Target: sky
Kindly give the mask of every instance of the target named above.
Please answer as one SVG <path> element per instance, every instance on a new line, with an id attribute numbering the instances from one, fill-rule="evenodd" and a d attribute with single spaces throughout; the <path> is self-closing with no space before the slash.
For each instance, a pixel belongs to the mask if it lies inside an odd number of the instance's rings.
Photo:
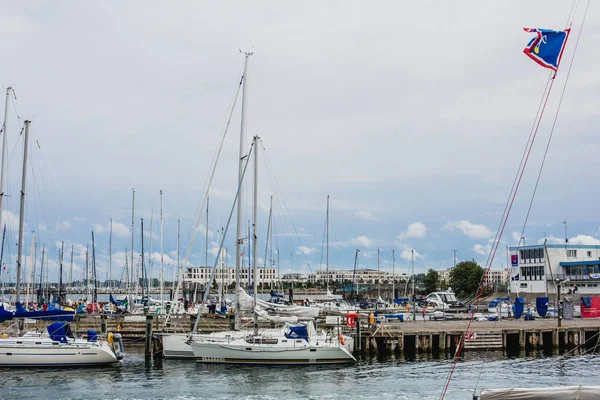
<path id="1" fill-rule="evenodd" d="M 208 230 L 208 264 L 213 266 L 219 246 L 218 229 L 225 228 L 237 188 L 241 96 L 235 104 L 210 191 L 208 224 L 203 210 L 199 228 L 195 229 L 213 159 L 227 123 L 244 65 L 243 51 L 250 53 L 247 76 L 247 135 L 244 148 L 249 149 L 252 136 L 260 136 L 258 187 L 258 229 L 260 265 L 264 264 L 270 199 L 273 195 L 273 251 L 281 272 L 310 272 L 325 267 L 326 198 L 329 194 L 329 269 L 352 269 L 357 249 L 359 268 L 376 268 L 379 248 L 381 270 L 411 273 L 413 249 L 415 273 L 451 267 L 454 261 L 473 260 L 485 265 L 550 72 L 534 63 L 521 52 L 531 37 L 522 27 L 564 30 L 574 3 L 548 0 L 524 2 L 403 2 L 313 1 L 286 3 L 272 1 L 242 2 L 71 1 L 1 2 L 0 7 L 1 88 L 13 87 L 7 119 L 7 180 L 3 219 L 7 224 L 3 279 L 15 273 L 23 141 L 20 135 L 24 119 L 31 119 L 26 202 L 24 251 L 28 265 L 33 265 L 31 245 L 35 230 L 35 265 L 39 272 L 42 248 L 48 253 L 51 280 L 57 279 L 58 250 L 64 240 L 66 271 L 74 248 L 74 280 L 83 277 L 86 250 L 94 230 L 97 271 L 101 280 L 109 276 L 109 221 L 113 221 L 111 278 L 120 280 L 131 244 L 132 191 L 135 187 L 134 246 L 136 264 L 141 250 L 141 217 L 145 224 L 144 247 L 147 255 L 152 237 L 151 276 L 158 277 L 160 258 L 160 193 L 162 189 L 165 278 L 172 277 L 177 260 L 177 226 L 180 219 L 180 258 L 191 266 L 206 263 L 205 234 Z M 594 200 L 600 193 L 596 180 L 599 164 L 600 88 L 598 43 L 600 39 L 600 9 L 592 3 L 581 28 L 586 2 L 577 3 L 572 32 L 518 193 L 492 268 L 506 266 L 505 246 L 516 245 L 522 235 L 526 244 L 564 241 L 565 233 L 571 243 L 600 244 L 600 228 Z M 562 104 L 525 233 L 520 235 L 563 88 Z M 224 241 L 227 266 L 235 265 L 235 213 Z M 252 212 L 252 164 L 244 185 L 244 233 Z"/>

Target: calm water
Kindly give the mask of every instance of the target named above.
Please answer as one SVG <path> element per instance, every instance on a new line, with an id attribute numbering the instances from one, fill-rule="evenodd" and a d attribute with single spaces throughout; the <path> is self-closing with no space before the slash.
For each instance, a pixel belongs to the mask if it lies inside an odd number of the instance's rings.
<path id="1" fill-rule="evenodd" d="M 166 361 L 145 367 L 142 355 L 129 352 L 120 367 L 112 368 L 64 369 L 60 370 L 0 369 L 0 399 L 167 399 L 171 400 L 206 399 L 438 399 L 451 364 L 449 360 L 425 361 L 406 361 L 394 359 L 383 361 L 362 362 L 352 367 L 243 367 L 196 364 L 192 361 Z M 596 384 L 600 381 L 600 356 L 585 355 L 569 357 L 529 358 L 485 360 L 475 359 L 464 361 L 459 364 L 445 399 L 463 399 L 470 400 L 480 371 L 482 380 L 478 387 L 493 388 L 497 387 Z"/>

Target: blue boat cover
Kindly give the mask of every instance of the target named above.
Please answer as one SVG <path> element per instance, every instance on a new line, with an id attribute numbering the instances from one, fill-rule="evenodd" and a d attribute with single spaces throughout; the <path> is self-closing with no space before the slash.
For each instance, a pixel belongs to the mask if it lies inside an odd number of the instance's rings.
<path id="1" fill-rule="evenodd" d="M 582 296 L 581 299 L 581 301 L 584 307 L 589 308 L 591 307 L 592 301 L 590 296 Z"/>
<path id="2" fill-rule="evenodd" d="M 47 327 L 48 334 L 53 341 L 58 341 L 62 343 L 67 343 L 67 338 L 72 338 L 74 337 L 70 328 L 69 324 L 65 322 L 55 322 Z"/>
<path id="3" fill-rule="evenodd" d="M 536 300 L 536 308 L 537 312 L 540 317 L 545 317 L 547 313 L 548 307 L 548 297 L 537 297 Z"/>
<path id="4" fill-rule="evenodd" d="M 87 338 L 88 342 L 96 342 L 98 338 L 98 336 L 96 330 L 93 330 L 89 329 L 87 334 Z"/>
<path id="5" fill-rule="evenodd" d="M 292 325 L 288 327 L 290 331 L 286 331 L 285 336 L 286 338 L 291 339 L 304 339 L 308 341 L 308 331 L 306 326 L 304 325 Z"/>
<path id="6" fill-rule="evenodd" d="M 13 318 L 27 318 L 50 321 L 72 321 L 74 317 L 75 313 L 72 311 L 68 311 L 54 308 L 54 309 L 49 308 L 47 311 L 27 311 L 20 302 L 15 302 L 16 310 L 13 314 Z"/>
<path id="7" fill-rule="evenodd" d="M 515 299 L 514 307 L 515 315 L 515 319 L 520 319 L 523 313 L 524 309 L 525 298 L 523 297 L 519 297 Z"/>
<path id="8" fill-rule="evenodd" d="M 12 320 L 13 318 L 13 313 L 9 311 L 5 310 L 3 305 L 0 305 L 0 323 L 8 320 Z"/>
<path id="9" fill-rule="evenodd" d="M 270 293 L 271 297 L 276 297 L 283 298 L 284 296 L 284 294 L 283 293 L 279 293 L 274 290 L 271 290 Z"/>

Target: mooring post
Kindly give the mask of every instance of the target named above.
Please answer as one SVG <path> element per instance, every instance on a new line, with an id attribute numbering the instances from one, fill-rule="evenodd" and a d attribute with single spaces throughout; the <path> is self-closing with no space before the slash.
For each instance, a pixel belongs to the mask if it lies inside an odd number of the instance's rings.
<path id="1" fill-rule="evenodd" d="M 107 326 L 106 315 L 101 315 L 101 332 L 102 334 L 106 334 L 107 330 Z"/>
<path id="2" fill-rule="evenodd" d="M 354 344 L 355 348 L 360 352 L 362 351 L 361 329 L 360 318 L 359 316 L 358 316 L 354 316 L 354 321 L 356 329 L 356 336 Z"/>
<path id="3" fill-rule="evenodd" d="M 150 360 L 152 356 L 152 324 L 153 316 L 151 315 L 146 315 L 146 326 L 145 347 L 145 357 L 146 361 Z"/>

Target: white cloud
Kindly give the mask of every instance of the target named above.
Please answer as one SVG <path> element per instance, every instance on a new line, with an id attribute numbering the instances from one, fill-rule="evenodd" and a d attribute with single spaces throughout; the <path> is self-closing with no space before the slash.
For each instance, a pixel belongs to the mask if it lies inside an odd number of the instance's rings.
<path id="1" fill-rule="evenodd" d="M 511 235 L 513 240 L 518 244 L 521 238 L 521 233 L 519 232 L 512 232 L 512 234 Z"/>
<path id="2" fill-rule="evenodd" d="M 474 224 L 469 221 L 463 220 L 457 222 L 450 222 L 445 225 L 444 229 L 451 231 L 455 229 L 459 229 L 462 233 L 472 239 L 483 239 L 491 237 L 493 234 L 490 229 L 486 226 L 482 224 Z"/>
<path id="3" fill-rule="evenodd" d="M 406 232 L 402 233 L 398 238 L 399 239 L 412 238 L 421 238 L 425 237 L 427 230 L 427 229 L 426 225 L 420 222 L 416 222 L 409 225 L 408 226 Z"/>
<path id="4" fill-rule="evenodd" d="M 364 210 L 359 210 L 355 212 L 355 216 L 360 219 L 367 221 L 377 221 L 381 219 L 379 218 L 374 216 L 371 212 Z"/>
<path id="5" fill-rule="evenodd" d="M 316 252 L 316 249 L 317 248 L 304 246 L 302 245 L 303 246 L 299 246 L 296 251 L 296 254 L 301 254 L 308 255 L 312 254 Z"/>
<path id="6" fill-rule="evenodd" d="M 407 260 L 412 260 L 413 255 L 413 251 L 414 251 L 414 258 L 417 259 L 425 259 L 426 257 L 418 252 L 416 250 L 411 251 L 411 249 L 404 249 L 400 255 L 402 259 Z"/>
<path id="7" fill-rule="evenodd" d="M 127 238 L 131 236 L 131 234 L 128 228 L 125 224 L 118 222 L 113 221 L 112 227 L 113 235 L 120 238 Z M 93 230 L 97 233 L 101 233 L 110 232 L 110 222 L 105 225 L 95 224 Z"/>
<path id="8" fill-rule="evenodd" d="M 473 251 L 481 255 L 488 255 L 491 249 L 491 245 L 485 245 L 477 244 L 473 246 Z"/>
<path id="9" fill-rule="evenodd" d="M 600 245 L 600 239 L 587 235 L 578 235 L 574 237 L 569 239 L 569 244 L 578 245 Z M 563 242 L 564 244 L 564 239 Z"/>
<path id="10" fill-rule="evenodd" d="M 356 245 L 364 247 L 369 247 L 372 245 L 372 241 L 367 236 L 361 235 L 351 240 L 351 244 L 354 245 Z"/>
<path id="11" fill-rule="evenodd" d="M 67 220 L 66 220 L 56 224 L 55 230 L 57 231 L 66 230 L 70 230 L 72 227 L 71 223 Z"/>

